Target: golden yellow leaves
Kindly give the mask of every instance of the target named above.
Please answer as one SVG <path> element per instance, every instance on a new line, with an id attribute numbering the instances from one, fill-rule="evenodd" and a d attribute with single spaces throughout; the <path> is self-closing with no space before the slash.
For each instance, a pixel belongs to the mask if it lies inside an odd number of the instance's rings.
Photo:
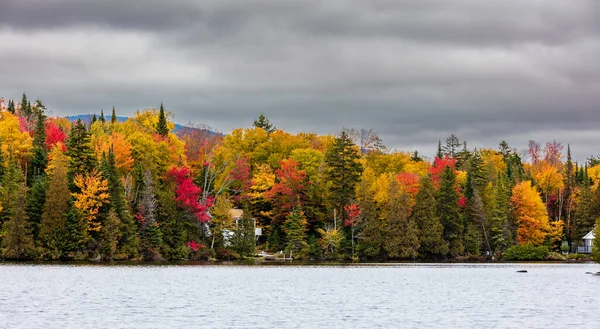
<path id="1" fill-rule="evenodd" d="M 79 193 L 73 193 L 74 201 L 74 206 L 87 221 L 89 231 L 99 231 L 101 227 L 100 223 L 96 221 L 97 215 L 100 207 L 105 203 L 109 203 L 108 184 L 107 180 L 103 179 L 99 173 L 95 171 L 93 171 L 84 176 L 80 174 L 77 175 L 74 180 L 75 185 L 82 191 Z"/>

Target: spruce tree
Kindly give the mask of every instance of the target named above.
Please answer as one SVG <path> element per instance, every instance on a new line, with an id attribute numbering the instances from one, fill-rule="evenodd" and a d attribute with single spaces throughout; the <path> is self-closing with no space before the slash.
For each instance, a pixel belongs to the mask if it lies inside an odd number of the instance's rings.
<path id="1" fill-rule="evenodd" d="M 496 185 L 494 187 L 493 195 L 494 199 L 490 233 L 490 241 L 492 252 L 496 253 L 501 252 L 513 244 L 514 236 L 511 232 L 511 226 L 509 222 L 510 202 L 510 193 L 507 187 L 507 176 L 499 174 L 499 178 Z"/>
<path id="2" fill-rule="evenodd" d="M 15 114 L 15 105 L 13 100 L 11 100 L 13 99 L 9 100 L 7 109 L 9 113 Z"/>
<path id="3" fill-rule="evenodd" d="M 30 118 L 31 114 L 31 107 L 29 102 L 25 93 L 23 93 L 22 99 L 20 105 L 20 115 L 27 118 Z"/>
<path id="4" fill-rule="evenodd" d="M 400 259 L 413 259 L 417 257 L 420 244 L 418 234 L 418 228 L 413 219 L 409 217 L 410 208 L 409 207 L 409 199 L 407 193 L 401 190 L 397 181 L 393 181 L 390 186 L 389 199 L 386 206 L 387 218 L 387 226 L 385 234 L 384 248 L 389 258 Z"/>
<path id="5" fill-rule="evenodd" d="M 68 174 L 69 180 L 71 183 L 77 174 L 82 174 L 84 175 L 90 172 L 94 167 L 96 162 L 90 140 L 90 135 L 82 121 L 79 118 L 76 123 L 72 128 L 68 139 L 66 155 L 70 156 Z M 76 187 L 72 185 L 72 191 L 76 193 Z"/>
<path id="6" fill-rule="evenodd" d="M 114 105 L 112 108 L 111 123 L 112 124 L 118 123 L 117 122 L 117 118 L 115 110 L 115 109 Z"/>
<path id="7" fill-rule="evenodd" d="M 254 255 L 255 249 L 255 239 L 254 222 L 249 213 L 245 208 L 242 217 L 238 221 L 237 226 L 234 232 L 233 243 L 233 247 L 236 252 L 243 256 L 250 256 Z"/>
<path id="8" fill-rule="evenodd" d="M 71 196 L 68 184 L 67 171 L 64 165 L 58 162 L 57 159 L 52 159 L 58 164 L 48 178 L 48 188 L 46 192 L 38 239 L 38 244 L 44 248 L 44 258 L 55 259 L 59 259 L 65 255 L 68 237 L 67 230 L 67 213 L 69 213 Z"/>
<path id="9" fill-rule="evenodd" d="M 29 228 L 25 207 L 26 193 L 27 189 L 24 183 L 21 183 L 16 191 L 16 195 L 11 204 L 7 205 L 10 209 L 11 216 L 9 220 L 2 225 L 5 232 L 6 232 L 2 241 L 2 257 L 6 259 L 15 260 L 22 260 L 33 259 L 35 256 L 35 250 L 33 238 Z"/>
<path id="10" fill-rule="evenodd" d="M 99 122 L 100 121 L 103 123 L 107 122 L 106 121 L 103 111 L 103 109 L 101 109 L 101 113 L 99 118 Z"/>
<path id="11" fill-rule="evenodd" d="M 267 133 L 271 133 L 275 131 L 276 127 L 272 124 L 270 122 L 263 114 L 259 114 L 261 115 L 255 120 L 254 121 L 253 126 L 257 128 L 261 128 L 265 130 Z"/>
<path id="12" fill-rule="evenodd" d="M 463 255 L 464 251 L 463 238 L 464 225 L 462 221 L 458 207 L 459 196 L 456 189 L 456 176 L 453 169 L 448 166 L 446 166 L 441 175 L 441 180 L 438 198 L 438 214 L 440 217 L 444 227 L 444 238 L 449 244 L 449 254 L 453 257 Z"/>
<path id="13" fill-rule="evenodd" d="M 157 134 L 163 137 L 169 136 L 168 135 L 169 131 L 165 112 L 164 108 L 162 103 L 161 102 L 159 113 L 158 121 L 156 126 L 156 130 Z"/>
<path id="14" fill-rule="evenodd" d="M 26 210 L 27 216 L 31 225 L 31 229 L 34 239 L 37 241 L 39 234 L 40 227 L 45 203 L 46 195 L 46 190 L 48 187 L 46 174 L 35 176 L 32 182 L 32 186 L 27 201 Z"/>
<path id="15" fill-rule="evenodd" d="M 580 188 L 579 199 L 576 209 L 573 227 L 574 225 L 574 241 L 579 241 L 594 227 L 595 219 L 600 218 L 596 212 L 597 205 L 594 204 L 600 196 L 598 192 L 600 189 L 596 189 L 596 193 L 592 193 L 590 184 L 585 174 L 584 173 Z"/>
<path id="16" fill-rule="evenodd" d="M 336 138 L 325 154 L 325 158 L 326 170 L 325 175 L 331 184 L 329 188 L 332 200 L 342 222 L 345 218 L 344 206 L 348 204 L 350 200 L 354 195 L 354 190 L 356 185 L 360 178 L 363 168 L 359 161 L 360 157 L 357 148 L 345 131 L 342 131 L 340 137 Z"/>
<path id="17" fill-rule="evenodd" d="M 567 159 L 565 163 L 564 170 L 564 176 L 563 183 L 564 181 L 563 206 L 563 212 L 566 218 L 565 222 L 564 231 L 565 236 L 570 246 L 573 240 L 572 223 L 572 213 L 574 209 L 572 205 L 574 200 L 574 190 L 576 182 L 575 171 L 574 165 L 572 159 L 570 145 L 568 145 L 567 150 Z"/>
<path id="18" fill-rule="evenodd" d="M 119 241 L 119 254 L 123 257 L 128 257 L 132 258 L 137 256 L 139 244 L 137 233 L 136 225 L 129 209 L 127 200 L 125 198 L 125 193 L 124 188 L 116 167 L 114 151 L 111 146 L 107 155 L 102 160 L 101 169 L 103 176 L 108 182 L 109 203 L 110 208 L 114 210 L 122 224 L 122 228 L 121 237 Z"/>
<path id="19" fill-rule="evenodd" d="M 308 246 L 306 234 L 307 226 L 307 220 L 300 206 L 298 206 L 288 215 L 284 225 L 284 230 L 286 234 L 286 244 L 285 251 L 289 253 L 290 252 L 297 257 L 302 257 L 308 253 Z"/>
<path id="20" fill-rule="evenodd" d="M 94 113 L 92 118 L 91 121 L 91 125 L 95 123 L 97 121 L 98 121 L 96 114 Z"/>
<path id="21" fill-rule="evenodd" d="M 461 147 L 461 143 L 458 138 L 458 137 L 453 134 L 451 134 L 446 140 L 446 144 L 443 148 L 444 155 L 451 158 L 455 158 L 459 151 L 460 145 Z"/>
<path id="22" fill-rule="evenodd" d="M 415 205 L 412 212 L 411 218 L 417 226 L 420 245 L 419 250 L 419 256 L 423 258 L 438 258 L 446 256 L 449 250 L 448 243 L 444 240 L 443 235 L 444 228 L 436 210 L 437 204 L 435 194 L 435 190 L 432 184 L 430 176 L 426 175 L 420 179 L 420 187 L 415 200 Z"/>
<path id="23" fill-rule="evenodd" d="M 121 236 L 120 229 L 121 231 L 122 224 L 116 213 L 114 209 L 110 209 L 108 215 L 104 220 L 101 227 L 100 232 L 99 242 L 100 250 L 100 255 L 102 260 L 111 261 L 113 260 L 118 249 L 118 243 Z"/>
<path id="24" fill-rule="evenodd" d="M 35 126 L 33 144 L 33 157 L 31 162 L 32 164 L 32 170 L 33 176 L 43 175 L 47 165 L 47 150 L 45 141 L 46 139 L 45 124 L 46 118 L 41 108 L 37 113 L 36 125 Z"/>
<path id="25" fill-rule="evenodd" d="M 438 140 L 438 146 L 436 154 L 436 157 L 440 159 L 444 158 L 443 150 L 442 149 L 441 142 L 442 141 Z"/>
<path id="26" fill-rule="evenodd" d="M 9 156 L 2 181 L 2 185 L 0 191 L 0 204 L 3 208 L 1 213 L 0 224 L 12 216 L 11 211 L 14 210 L 11 206 L 17 200 L 20 185 L 25 182 L 25 178 L 23 172 L 20 167 L 16 162 L 12 153 L 12 149 L 9 149 Z"/>

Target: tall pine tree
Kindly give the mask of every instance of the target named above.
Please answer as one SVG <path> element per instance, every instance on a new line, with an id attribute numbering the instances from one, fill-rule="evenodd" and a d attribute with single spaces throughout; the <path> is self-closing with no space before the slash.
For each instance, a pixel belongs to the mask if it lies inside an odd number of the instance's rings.
<path id="1" fill-rule="evenodd" d="M 458 207 L 459 196 L 456 189 L 456 176 L 453 169 L 448 166 L 446 166 L 441 175 L 441 179 L 440 188 L 438 196 L 438 214 L 440 217 L 444 227 L 444 238 L 449 244 L 449 252 L 452 257 L 460 256 L 464 254 L 463 236 L 464 226 Z"/>
<path id="2" fill-rule="evenodd" d="M 17 260 L 26 260 L 35 258 L 35 250 L 33 238 L 29 226 L 25 209 L 26 193 L 27 189 L 24 183 L 21 183 L 16 191 L 16 196 L 10 205 L 6 205 L 10 208 L 11 215 L 9 220 L 3 224 L 5 233 L 2 243 L 2 257 L 6 259 Z"/>
<path id="3" fill-rule="evenodd" d="M 384 248 L 388 257 L 398 259 L 413 259 L 417 257 L 420 244 L 418 236 L 418 228 L 413 219 L 409 217 L 410 213 L 409 198 L 406 192 L 401 190 L 398 182 L 394 180 L 390 185 L 389 196 L 389 200 L 386 205 L 387 219 L 387 228 L 385 234 Z"/>
<path id="4" fill-rule="evenodd" d="M 168 135 L 169 131 L 165 112 L 164 108 L 162 103 L 161 102 L 159 113 L 158 121 L 156 126 L 156 130 L 157 134 L 163 137 L 169 136 Z"/>
<path id="5" fill-rule="evenodd" d="M 426 175 L 420 179 L 420 187 L 415 200 L 415 205 L 411 217 L 416 224 L 418 229 L 418 235 L 420 243 L 419 250 L 420 257 L 425 258 L 436 258 L 445 257 L 449 252 L 448 244 L 443 237 L 444 228 L 436 210 L 437 204 L 434 187 L 433 187 L 430 176 Z"/>

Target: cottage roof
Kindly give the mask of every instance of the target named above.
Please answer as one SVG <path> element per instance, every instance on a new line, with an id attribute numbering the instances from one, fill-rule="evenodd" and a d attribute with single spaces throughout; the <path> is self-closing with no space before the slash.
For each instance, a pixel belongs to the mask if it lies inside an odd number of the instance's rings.
<path id="1" fill-rule="evenodd" d="M 237 219 L 241 218 L 243 214 L 243 210 L 241 209 L 231 209 L 230 208 L 229 213 L 232 219 Z"/>
<path id="2" fill-rule="evenodd" d="M 593 240 L 594 238 L 594 230 L 591 231 L 583 237 L 583 240 Z"/>

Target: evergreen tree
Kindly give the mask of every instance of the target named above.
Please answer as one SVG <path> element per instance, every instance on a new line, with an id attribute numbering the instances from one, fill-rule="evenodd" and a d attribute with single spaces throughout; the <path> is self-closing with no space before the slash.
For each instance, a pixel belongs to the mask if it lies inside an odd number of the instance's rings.
<path id="1" fill-rule="evenodd" d="M 600 218 L 598 218 L 595 223 L 594 232 L 594 236 L 596 237 L 593 242 L 592 252 L 592 256 L 593 260 L 599 263 L 600 263 L 600 238 L 597 237 L 600 237 Z"/>
<path id="2" fill-rule="evenodd" d="M 111 146 L 107 155 L 102 160 L 101 169 L 103 176 L 108 182 L 109 203 L 110 208 L 114 210 L 122 224 L 122 228 L 121 237 L 119 241 L 119 254 L 123 257 L 136 257 L 138 252 L 139 243 L 137 233 L 136 225 L 129 209 L 125 194 L 124 188 L 116 167 L 114 151 Z"/>
<path id="3" fill-rule="evenodd" d="M 417 257 L 420 245 L 418 235 L 418 228 L 413 219 L 409 217 L 410 213 L 409 199 L 407 193 L 400 190 L 400 187 L 397 181 L 393 181 L 390 187 L 390 196 L 386 206 L 387 214 L 387 228 L 385 234 L 384 249 L 389 257 L 397 259 L 413 259 Z"/>
<path id="4" fill-rule="evenodd" d="M 328 180 L 331 184 L 329 190 L 331 194 L 332 202 L 340 215 L 341 223 L 345 218 L 344 207 L 354 195 L 354 189 L 360 178 L 363 168 L 359 161 L 360 157 L 356 146 L 349 137 L 343 130 L 340 137 L 335 139 L 333 143 L 326 152 L 325 161 L 327 168 L 325 173 Z"/>
<path id="5" fill-rule="evenodd" d="M 30 104 L 25 93 L 23 93 L 22 99 L 20 105 L 20 115 L 26 118 L 30 118 L 32 112 Z"/>
<path id="6" fill-rule="evenodd" d="M 564 192 L 562 197 L 564 201 L 563 212 L 566 218 L 565 223 L 564 230 L 564 234 L 570 246 L 573 240 L 572 221 L 572 217 L 571 215 L 573 211 L 574 196 L 573 194 L 576 182 L 576 175 L 574 165 L 572 160 L 571 153 L 570 145 L 568 145 L 567 150 L 567 159 L 565 163 L 564 172 Z"/>
<path id="7" fill-rule="evenodd" d="M 86 128 L 81 119 L 78 119 L 75 125 L 72 127 L 67 145 L 67 151 L 66 153 L 69 157 L 69 166 L 68 173 L 69 181 L 72 182 L 75 176 L 78 174 L 84 175 L 90 172 L 94 167 L 96 161 L 94 157 L 94 153 L 90 141 L 90 137 Z M 72 191 L 76 193 L 76 188 L 73 184 Z"/>
<path id="8" fill-rule="evenodd" d="M 419 250 L 420 257 L 425 258 L 437 258 L 446 256 L 449 253 L 448 244 L 443 238 L 443 234 L 444 228 L 436 210 L 436 205 L 435 190 L 432 184 L 430 176 L 426 175 L 420 179 L 420 188 L 417 194 L 411 218 L 417 226 L 420 245 Z"/>
<path id="9" fill-rule="evenodd" d="M 41 220 L 38 242 L 44 249 L 45 258 L 56 259 L 62 258 L 66 250 L 67 240 L 66 214 L 69 212 L 71 196 L 68 185 L 67 171 L 64 165 L 59 164 L 57 159 L 52 159 L 58 163 L 49 178 Z"/>
<path id="10" fill-rule="evenodd" d="M 2 241 L 2 257 L 6 259 L 17 260 L 21 260 L 32 259 L 35 255 L 35 251 L 33 238 L 29 229 L 29 224 L 27 220 L 27 216 L 25 211 L 26 187 L 22 182 L 16 191 L 16 196 L 11 204 L 7 205 L 10 209 L 11 216 L 9 220 L 3 224 L 3 228 L 6 233 Z"/>
<path id="11" fill-rule="evenodd" d="M 499 178 L 493 192 L 494 199 L 490 233 L 490 240 L 491 248 L 494 253 L 502 252 L 505 248 L 509 247 L 514 239 L 514 234 L 511 234 L 510 224 L 508 216 L 510 211 L 510 197 L 507 185 L 507 180 L 506 176 L 499 176 Z"/>
<path id="12" fill-rule="evenodd" d="M 438 140 L 438 146 L 436 154 L 436 157 L 440 159 L 444 158 L 443 150 L 442 149 L 441 142 L 442 141 Z"/>
<path id="13" fill-rule="evenodd" d="M 459 151 L 460 145 L 461 147 L 461 143 L 458 138 L 458 137 L 453 134 L 451 134 L 446 140 L 446 144 L 443 148 L 444 155 L 451 158 L 455 158 Z"/>
<path id="14" fill-rule="evenodd" d="M 597 210 L 593 202 L 599 197 L 598 192 L 600 189 L 596 189 L 596 193 L 592 194 L 591 187 L 587 178 L 584 173 L 580 188 L 579 199 L 576 209 L 573 227 L 574 225 L 574 241 L 579 241 L 594 227 L 595 219 L 600 218 L 596 212 Z"/>
<path id="15" fill-rule="evenodd" d="M 13 100 L 9 100 L 7 109 L 9 113 L 15 114 L 15 105 Z"/>
<path id="16" fill-rule="evenodd" d="M 469 165 L 470 160 L 472 156 L 472 154 L 467 148 L 467 142 L 463 140 L 463 149 L 460 151 L 456 153 L 456 168 L 460 170 L 466 170 Z"/>
<path id="17" fill-rule="evenodd" d="M 468 254 L 475 255 L 481 254 L 481 250 L 491 251 L 488 236 L 488 228 L 486 228 L 486 214 L 485 214 L 482 200 L 478 191 L 474 189 L 474 193 L 472 197 L 468 202 L 468 211 L 464 231 L 465 229 L 464 240 L 465 250 Z"/>
<path id="18" fill-rule="evenodd" d="M 113 124 L 117 123 L 117 118 L 115 110 L 115 108 L 113 105 L 111 119 L 111 124 Z M 162 108 L 162 103 L 161 106 Z"/>
<path id="19" fill-rule="evenodd" d="M 45 124 L 46 118 L 42 110 L 37 111 L 37 118 L 34 132 L 33 147 L 33 157 L 31 162 L 32 164 L 32 172 L 34 176 L 41 175 L 43 174 L 46 168 L 47 164 L 47 152 L 45 140 L 46 140 Z"/>
<path id="20" fill-rule="evenodd" d="M 360 217 L 361 229 L 357 236 L 358 240 L 358 251 L 362 258 L 370 259 L 379 258 L 383 258 L 384 251 L 383 247 L 385 238 L 385 222 L 379 215 L 376 203 L 375 202 L 368 182 L 361 181 L 357 189 L 358 204 L 360 211 Z"/>
<path id="21" fill-rule="evenodd" d="M 441 180 L 438 200 L 438 214 L 440 217 L 444 227 L 444 238 L 449 244 L 449 252 L 452 257 L 460 256 L 464 253 L 463 236 L 463 231 L 464 225 L 462 221 L 458 207 L 459 196 L 456 190 L 456 176 L 453 169 L 448 166 L 446 166 L 441 175 Z"/>
<path id="22" fill-rule="evenodd" d="M 106 120 L 105 119 L 104 112 L 103 114 L 103 109 L 101 109 L 101 113 L 99 118 L 99 122 L 100 121 L 103 123 L 105 123 Z"/>
<path id="23" fill-rule="evenodd" d="M 271 133 L 275 131 L 276 127 L 270 123 L 270 121 L 263 114 L 259 114 L 261 115 L 255 120 L 254 121 L 253 126 L 257 128 L 261 128 L 265 130 L 267 133 Z"/>
<path id="24" fill-rule="evenodd" d="M 165 112 L 164 108 L 162 103 L 161 102 L 159 113 L 158 122 L 156 126 L 156 130 L 157 134 L 164 137 L 168 136 L 169 131 Z"/>
<path id="25" fill-rule="evenodd" d="M 308 253 L 308 245 L 306 237 L 307 221 L 300 206 L 298 206 L 288 215 L 284 225 L 284 230 L 286 234 L 286 246 L 285 251 L 290 252 L 297 257 L 302 257 Z"/>
<path id="26" fill-rule="evenodd" d="M 245 209 L 242 216 L 238 221 L 234 234 L 233 241 L 233 247 L 236 252 L 243 256 L 250 256 L 254 255 L 255 251 L 255 238 L 254 221 L 251 217 L 248 211 Z"/>
<path id="27" fill-rule="evenodd" d="M 477 190 L 480 194 L 487 184 L 486 171 L 484 163 L 481 154 L 478 150 L 476 150 L 472 155 L 469 160 L 469 168 L 468 172 L 472 179 L 473 188 Z"/>
<path id="28" fill-rule="evenodd" d="M 31 190 L 29 196 L 27 200 L 26 211 L 28 219 L 31 224 L 31 228 L 34 239 L 37 241 L 39 233 L 45 203 L 46 195 L 46 189 L 48 188 L 47 179 L 46 175 L 39 175 L 34 178 L 32 184 Z"/>
<path id="29" fill-rule="evenodd" d="M 91 125 L 98 121 L 96 114 L 94 113 L 92 118 L 91 121 Z"/>
<path id="30" fill-rule="evenodd" d="M 100 255 L 103 260 L 112 261 L 118 249 L 118 243 L 121 236 L 121 230 L 122 226 L 121 222 L 116 213 L 114 209 L 110 209 L 108 215 L 103 222 L 100 232 L 99 242 L 100 248 Z"/>

